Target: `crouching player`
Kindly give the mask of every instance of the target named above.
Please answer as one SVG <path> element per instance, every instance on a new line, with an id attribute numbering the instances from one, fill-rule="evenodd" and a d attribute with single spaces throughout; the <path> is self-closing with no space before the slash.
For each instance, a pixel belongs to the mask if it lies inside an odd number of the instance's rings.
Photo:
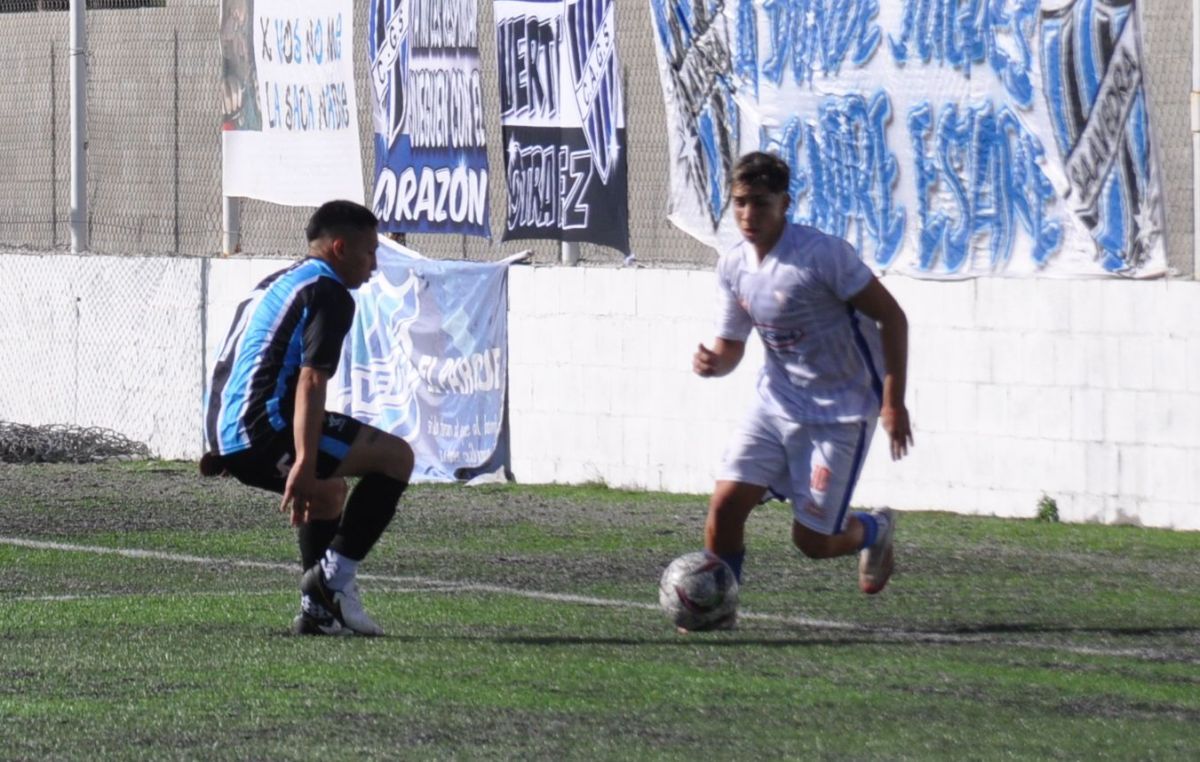
<path id="1" fill-rule="evenodd" d="M 376 266 L 377 219 L 369 209 L 350 201 L 332 201 L 318 208 L 307 223 L 308 257 L 264 279 L 239 307 L 215 366 L 205 408 L 206 455 L 201 460 L 202 474 L 229 473 L 244 483 L 281 494 L 280 511 L 290 512 L 291 524 L 296 527 L 302 564 L 301 611 L 292 624 L 296 634 L 328 635 L 350 633 L 379 636 L 384 632 L 363 610 L 356 583 L 356 570 L 390 522 L 413 469 L 413 452 L 404 440 L 343 415 L 325 410 L 327 381 L 335 371 L 356 307 L 350 292 L 367 282 Z M 347 500 L 346 476 L 361 476 Z"/>
<path id="2" fill-rule="evenodd" d="M 807 556 L 818 559 L 859 553 L 859 586 L 867 595 L 881 592 L 892 573 L 896 515 L 887 507 L 869 512 L 848 512 L 848 506 L 878 418 L 889 436 L 892 459 L 904 457 L 912 440 L 905 398 L 908 323 L 901 307 L 844 240 L 787 221 L 789 168 L 780 158 L 757 151 L 741 158 L 734 170 L 731 198 L 742 241 L 719 257 L 717 337 L 711 348 L 701 344 L 693 357 L 694 372 L 703 377 L 726 375 L 740 363 L 751 328 L 758 331 L 766 353 L 758 384 L 758 400 L 727 449 L 710 502 L 705 532 L 705 547 L 729 563 L 739 580 L 745 555 L 744 525 L 753 509 L 769 490 L 790 499 L 793 507 L 792 541 Z"/>

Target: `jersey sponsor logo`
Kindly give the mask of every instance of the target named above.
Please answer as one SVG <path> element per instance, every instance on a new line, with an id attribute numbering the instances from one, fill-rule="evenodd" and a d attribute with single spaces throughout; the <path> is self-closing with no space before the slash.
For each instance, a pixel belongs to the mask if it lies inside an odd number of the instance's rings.
<path id="1" fill-rule="evenodd" d="M 770 325 L 756 324 L 757 329 L 765 345 L 770 349 L 778 351 L 790 349 L 801 342 L 804 337 L 804 332 L 799 329 L 780 329 Z"/>

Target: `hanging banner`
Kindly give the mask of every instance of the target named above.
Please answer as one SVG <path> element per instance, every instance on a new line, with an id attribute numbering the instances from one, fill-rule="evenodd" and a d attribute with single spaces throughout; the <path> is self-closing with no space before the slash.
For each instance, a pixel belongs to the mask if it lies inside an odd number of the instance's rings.
<path id="1" fill-rule="evenodd" d="M 371 0 L 368 43 L 375 149 L 374 209 L 384 231 L 464 234 L 489 237 L 488 172 L 478 42 L 478 0 Z"/>
<path id="2" fill-rule="evenodd" d="M 508 473 L 509 459 L 506 411 L 507 367 L 507 263 L 430 260 L 381 236 L 377 252 L 378 270 L 371 280 L 355 292 L 357 306 L 354 323 L 346 340 L 333 389 L 337 391 L 330 407 L 403 438 L 413 447 L 415 458 L 413 481 L 464 481 L 483 474 Z"/>
<path id="3" fill-rule="evenodd" d="M 1162 188 L 1143 81 L 1140 22 L 1136 0 L 1006 0 L 961 2 L 850 0 L 729 0 L 700 4 L 685 0 L 649 0 L 670 132 L 670 220 L 702 241 L 721 247 L 738 239 L 729 206 L 730 173 L 739 156 L 754 149 L 775 152 L 792 167 L 791 219 L 849 240 L 872 268 L 921 278 L 1155 276 L 1167 273 Z"/>
<path id="4" fill-rule="evenodd" d="M 258 199 L 291 206 L 317 206 L 337 197 L 363 203 L 364 193 L 352 55 L 354 34 L 351 0 L 222 0 L 221 10 L 223 195 Z"/>
<path id="5" fill-rule="evenodd" d="M 508 199 L 504 240 L 546 238 L 571 242 L 593 242 L 629 254 L 626 141 L 620 68 L 616 44 L 616 7 L 613 0 L 495 0 L 494 5 L 499 65 L 500 104 Z"/>

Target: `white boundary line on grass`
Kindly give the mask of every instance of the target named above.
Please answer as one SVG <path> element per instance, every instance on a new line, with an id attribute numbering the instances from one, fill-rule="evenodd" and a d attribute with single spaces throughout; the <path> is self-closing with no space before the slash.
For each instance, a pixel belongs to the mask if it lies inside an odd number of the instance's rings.
<path id="1" fill-rule="evenodd" d="M 768 622 L 806 628 L 847 632 L 894 642 L 919 642 L 953 645 L 987 644 L 1071 653 L 1092 656 L 1144 658 L 1162 655 L 1153 649 L 1113 649 L 1000 638 L 984 634 L 960 634 L 878 628 L 851 623 L 758 613 L 741 610 L 739 619 Z M 418 589 L 406 589 L 400 592 L 475 592 L 523 597 L 537 600 L 582 605 L 658 611 L 657 604 L 581 595 L 531 590 L 489 584 L 441 580 L 425 577 L 363 574 L 359 578 L 383 583 L 424 586 Z M 83 545 L 0 536 L 0 544 L 31 549 L 120 556 L 128 558 L 158 560 L 182 563 L 282 571 L 298 574 L 297 564 L 208 557 L 162 551 Z M 52 601 L 99 598 L 105 594 L 37 597 L 25 596 L 16 599 Z"/>

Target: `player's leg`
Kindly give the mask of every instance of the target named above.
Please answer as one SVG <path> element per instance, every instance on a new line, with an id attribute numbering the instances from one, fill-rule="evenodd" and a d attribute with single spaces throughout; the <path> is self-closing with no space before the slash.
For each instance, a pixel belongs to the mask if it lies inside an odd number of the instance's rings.
<path id="1" fill-rule="evenodd" d="M 337 451 L 338 462 L 331 472 L 336 477 L 361 476 L 349 496 L 340 520 L 323 556 L 305 572 L 301 589 L 334 613 L 343 624 L 360 634 L 379 635 L 383 632 L 363 610 L 356 583 L 358 566 L 381 536 L 394 515 L 400 498 L 407 486 L 413 467 L 413 453 L 408 444 L 398 437 L 336 413 L 327 413 L 322 435 L 321 450 Z"/>
<path id="2" fill-rule="evenodd" d="M 793 543 L 806 555 L 813 558 L 829 558 L 860 553 L 860 585 L 865 592 L 874 593 L 882 589 L 891 571 L 894 517 L 889 509 L 867 512 L 849 511 L 849 504 L 866 455 L 876 422 L 872 421 L 850 424 L 807 425 L 798 428 L 791 445 L 794 499 Z"/>
<path id="3" fill-rule="evenodd" d="M 787 473 L 786 454 L 781 437 L 778 420 L 755 407 L 747 416 L 729 443 L 719 470 L 716 485 L 710 499 L 705 531 L 705 547 L 729 564 L 740 583 L 746 550 L 743 530 L 750 514 L 761 501 L 771 485 L 780 485 Z"/>
<path id="4" fill-rule="evenodd" d="M 319 496 L 306 503 L 303 518 L 297 525 L 297 535 L 301 558 L 302 569 L 307 569 L 322 558 L 337 532 L 348 492 L 348 486 L 344 478 L 334 477 L 318 481 Z"/>
<path id="5" fill-rule="evenodd" d="M 333 474 L 340 477 L 361 476 L 347 500 L 339 531 L 330 546 L 352 561 L 361 561 L 375 544 L 394 515 L 400 498 L 407 487 L 412 472 L 414 459 L 411 447 L 402 439 L 369 425 L 358 423 L 357 429 Z M 329 413 L 329 418 L 343 418 L 342 427 L 352 420 Z"/>
<path id="6" fill-rule="evenodd" d="M 329 476 L 338 463 L 335 454 L 319 451 L 317 494 L 293 514 L 301 560 L 302 569 L 307 569 L 321 560 L 337 531 L 347 493 L 346 479 Z M 293 439 L 290 432 L 283 432 L 272 441 L 259 444 L 252 449 L 221 458 L 221 469 L 245 484 L 279 494 L 283 494 L 287 476 L 295 459 Z M 315 635 L 336 635 L 345 632 L 342 623 L 320 601 L 301 592 L 301 612 L 293 620 L 293 631 L 298 634 Z"/>
<path id="7" fill-rule="evenodd" d="M 752 511 L 762 500 L 766 487 L 757 484 L 734 481 L 717 481 L 709 505 L 705 528 L 705 548 L 718 556 L 729 565 L 740 583 L 745 554 L 744 526 Z"/>

